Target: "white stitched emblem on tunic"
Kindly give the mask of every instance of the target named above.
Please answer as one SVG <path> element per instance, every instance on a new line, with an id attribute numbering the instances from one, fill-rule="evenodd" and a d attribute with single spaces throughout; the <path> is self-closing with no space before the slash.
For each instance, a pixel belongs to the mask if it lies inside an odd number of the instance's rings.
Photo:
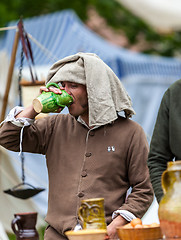
<path id="1" fill-rule="evenodd" d="M 109 151 L 107 152 L 111 152 L 111 151 L 115 152 L 115 146 L 108 146 L 107 150 Z"/>

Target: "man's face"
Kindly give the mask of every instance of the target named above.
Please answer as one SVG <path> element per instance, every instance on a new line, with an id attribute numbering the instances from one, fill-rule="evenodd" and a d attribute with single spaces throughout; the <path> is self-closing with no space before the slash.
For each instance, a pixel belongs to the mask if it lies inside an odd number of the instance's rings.
<path id="1" fill-rule="evenodd" d="M 83 119 L 88 117 L 88 101 L 86 87 L 85 85 L 79 84 L 76 83 L 63 81 L 62 83 L 61 81 L 62 86 L 66 91 L 67 93 L 73 97 L 73 105 L 72 103 L 69 107 L 69 113 L 75 117 L 81 116 Z"/>

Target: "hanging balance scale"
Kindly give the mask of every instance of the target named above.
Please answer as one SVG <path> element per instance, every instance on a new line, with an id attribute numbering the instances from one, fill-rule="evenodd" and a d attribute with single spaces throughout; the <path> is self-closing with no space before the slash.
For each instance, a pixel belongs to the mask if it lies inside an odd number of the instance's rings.
<path id="1" fill-rule="evenodd" d="M 27 199 L 32 197 L 37 194 L 45 190 L 44 188 L 38 188 L 33 186 L 25 181 L 25 173 L 24 164 L 25 160 L 24 153 L 22 152 L 20 152 L 21 167 L 22 173 L 22 182 L 12 188 L 5 190 L 4 189 L 4 193 L 8 194 L 17 198 L 23 199 Z M 30 50 L 30 44 L 28 41 L 28 45 L 27 49 L 23 49 L 24 48 L 26 47 L 25 42 L 22 41 L 22 45 L 21 58 L 19 70 L 18 82 L 19 84 L 19 106 L 22 106 L 22 97 L 21 86 L 20 82 L 22 77 L 22 72 L 23 66 L 24 54 L 25 50 L 26 50 L 26 58 L 27 56 L 27 50 L 28 48 L 30 52 L 31 48 Z M 21 21 L 20 23 L 22 24 L 19 27 L 21 39 L 23 37 L 25 37 L 21 35 L 23 35 L 24 31 L 23 26 Z M 32 56 L 32 51 L 31 54 Z M 21 30 L 20 28 L 21 26 Z M 23 40 L 25 40 L 24 38 Z"/>
<path id="2" fill-rule="evenodd" d="M 5 190 L 4 189 L 4 193 L 8 194 L 17 198 L 23 199 L 27 199 L 32 197 L 37 194 L 45 190 L 44 188 L 40 188 L 34 187 L 34 186 L 30 184 L 25 182 L 24 165 L 24 154 L 22 151 L 21 155 L 21 159 L 22 175 L 22 183 L 21 183 L 17 185 L 12 188 Z"/>

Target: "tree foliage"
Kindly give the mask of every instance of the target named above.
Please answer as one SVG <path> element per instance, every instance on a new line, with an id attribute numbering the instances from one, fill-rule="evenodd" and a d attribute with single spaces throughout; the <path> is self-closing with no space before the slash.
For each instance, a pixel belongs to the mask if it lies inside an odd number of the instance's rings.
<path id="1" fill-rule="evenodd" d="M 140 19 L 136 17 L 122 6 L 115 0 L 52 0 L 10 0 L 1 0 L 0 5 L 0 26 L 3 27 L 10 21 L 19 19 L 20 17 L 27 18 L 34 16 L 36 16 L 66 9 L 73 9 L 81 19 L 84 22 L 87 18 L 87 11 L 90 6 L 94 6 L 98 13 L 103 17 L 104 17 L 109 25 L 116 29 L 120 29 L 124 32 L 128 39 L 131 44 L 135 44 L 139 40 L 138 36 L 141 34 L 148 43 L 150 47 L 143 52 L 147 53 L 154 54 L 165 56 L 179 56 L 181 50 L 180 49 L 181 45 L 180 40 L 181 36 L 181 32 L 174 32 L 162 35 L 154 31 L 153 29 Z"/>

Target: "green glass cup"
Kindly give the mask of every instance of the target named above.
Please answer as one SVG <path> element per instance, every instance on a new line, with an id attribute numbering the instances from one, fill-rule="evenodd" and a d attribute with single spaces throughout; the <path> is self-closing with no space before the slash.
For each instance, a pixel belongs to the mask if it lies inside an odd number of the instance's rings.
<path id="1" fill-rule="evenodd" d="M 38 97 L 33 100 L 33 104 L 34 110 L 38 113 L 43 112 L 41 113 L 46 113 L 55 112 L 61 107 L 62 109 L 67 106 L 68 107 L 73 103 L 73 99 L 65 90 L 61 90 L 62 94 L 57 94 L 53 92 L 47 92 L 43 91 Z M 59 85 L 56 83 L 51 82 L 46 85 L 46 88 L 48 88 L 51 86 L 53 86 L 60 89 Z"/>

